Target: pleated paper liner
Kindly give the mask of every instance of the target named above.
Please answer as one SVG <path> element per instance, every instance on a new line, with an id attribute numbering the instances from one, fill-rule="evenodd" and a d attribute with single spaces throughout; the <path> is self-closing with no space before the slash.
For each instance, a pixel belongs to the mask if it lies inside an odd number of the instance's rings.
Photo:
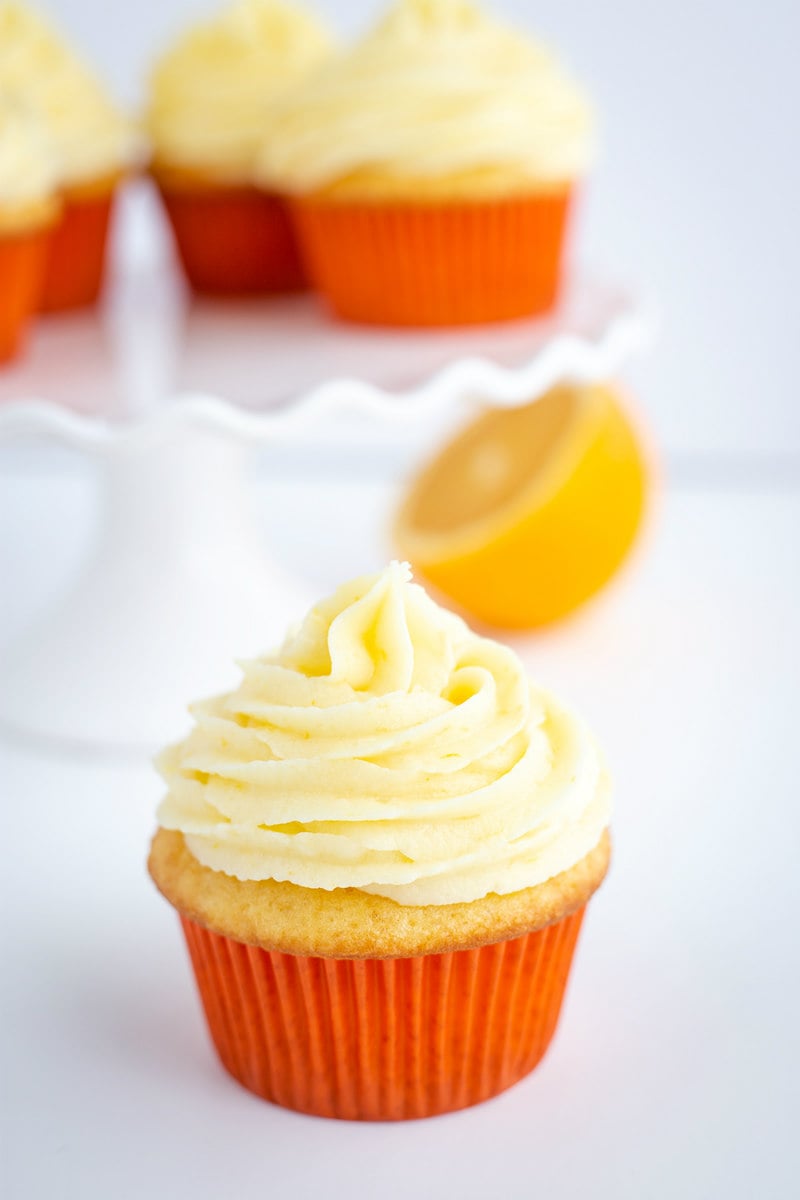
<path id="1" fill-rule="evenodd" d="M 64 191 L 61 217 L 52 230 L 39 308 L 41 312 L 54 313 L 90 306 L 98 299 L 104 278 L 107 244 L 115 194 L 120 180 L 117 174 Z"/>
<path id="2" fill-rule="evenodd" d="M 358 322 L 398 326 L 456 326 L 519 318 L 548 311 L 557 300 L 570 198 L 570 190 L 508 199 L 473 202 L 365 203 L 309 198 L 293 200 L 292 211 L 313 285 L 323 294 L 338 317 Z"/>
<path id="3" fill-rule="evenodd" d="M 284 202 L 278 197 L 250 187 L 196 186 L 174 186 L 162 181 L 159 186 L 187 280 L 196 292 L 230 296 L 290 292 L 306 289 L 307 282 L 290 217 Z"/>
<path id="4" fill-rule="evenodd" d="M 475 1105 L 505 1090 L 528 1074 L 543 1057 L 556 1027 L 584 909 L 542 930 L 472 950 L 408 958 L 346 959 L 303 957 L 267 951 L 213 933 L 187 918 L 181 918 L 210 1032 L 223 1066 L 246 1088 L 275 1104 L 309 1114 L 350 1120 L 398 1120 L 431 1116 Z"/>
<path id="5" fill-rule="evenodd" d="M 38 226 L 29 230 L 14 232 L 0 232 L 0 363 L 8 361 L 21 349 L 28 326 L 38 307 L 51 231 L 49 227 Z"/>

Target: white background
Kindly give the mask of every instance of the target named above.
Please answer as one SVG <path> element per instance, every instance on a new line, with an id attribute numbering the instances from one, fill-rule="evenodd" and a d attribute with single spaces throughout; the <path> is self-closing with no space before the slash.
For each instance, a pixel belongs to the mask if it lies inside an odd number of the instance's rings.
<path id="1" fill-rule="evenodd" d="M 668 485 L 637 562 L 606 598 L 577 621 L 518 644 L 533 673 L 581 706 L 606 746 L 617 785 L 614 870 L 590 910 L 559 1035 L 546 1062 L 531 1078 L 491 1105 L 427 1123 L 360 1127 L 303 1118 L 253 1100 L 219 1071 L 206 1041 L 175 919 L 146 879 L 143 861 L 159 784 L 147 766 L 60 758 L 20 744 L 0 747 L 0 793 L 3 803 L 3 1039 L 0 1191 L 13 1199 L 87 1200 L 237 1196 L 547 1198 L 726 1200 L 796 1196 L 800 973 L 797 769 L 800 421 L 795 400 L 800 190 L 796 150 L 800 92 L 794 3 L 649 5 L 630 0 L 504 4 L 558 44 L 600 101 L 607 153 L 584 207 L 586 255 L 647 284 L 661 300 L 666 325 L 657 353 L 636 369 L 637 391 L 666 455 Z M 0 466 L 0 637 L 10 637 L 49 599 L 84 551 L 95 510 L 88 476 L 29 450 L 17 457 L 5 449 Z M 263 481 L 259 512 L 281 557 L 320 590 L 384 559 L 383 519 L 395 493 L 372 479 L 340 481 L 329 478 Z M 151 48 L 199 6 L 173 0 L 120 7 L 97 0 L 59 0 L 48 5 L 101 64 L 122 95 L 133 97 Z M 354 28 L 374 6 L 328 2 Z"/>

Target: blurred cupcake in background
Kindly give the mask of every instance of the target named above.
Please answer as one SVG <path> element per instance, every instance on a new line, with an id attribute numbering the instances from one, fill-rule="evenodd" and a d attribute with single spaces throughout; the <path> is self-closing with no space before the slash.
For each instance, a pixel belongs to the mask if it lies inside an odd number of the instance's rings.
<path id="1" fill-rule="evenodd" d="M 188 280 L 197 291 L 232 294 L 294 290 L 306 284 L 287 211 L 279 197 L 254 187 L 254 165 L 259 148 L 268 137 L 274 100 L 332 52 L 332 39 L 320 22 L 307 10 L 280 0 L 238 0 L 215 18 L 190 30 L 164 55 L 153 72 L 147 121 L 154 152 L 152 171 L 160 189 Z"/>
<path id="2" fill-rule="evenodd" d="M 42 311 L 58 311 L 90 304 L 97 298 L 102 282 L 108 229 L 115 190 L 140 155 L 140 143 L 133 124 L 116 108 L 100 82 L 40 16 L 23 3 L 0 3 L 0 85 L 14 89 L 42 112 L 52 138 L 63 210 L 51 238 L 41 299 Z"/>
<path id="3" fill-rule="evenodd" d="M 43 120 L 16 95 L 0 89 L 0 364 L 13 358 L 20 347 L 29 319 L 37 309 L 43 280 L 49 237 L 60 212 L 56 192 L 53 150 Z"/>
<path id="4" fill-rule="evenodd" d="M 548 310 L 557 298 L 567 217 L 575 186 L 591 165 L 594 147 L 592 110 L 580 90 L 545 47 L 493 19 L 469 0 L 400 0 L 371 34 L 287 98 L 258 159 L 262 185 L 290 193 L 303 248 L 314 281 L 339 316 L 357 321 L 395 325 L 455 325 L 515 318 Z"/>

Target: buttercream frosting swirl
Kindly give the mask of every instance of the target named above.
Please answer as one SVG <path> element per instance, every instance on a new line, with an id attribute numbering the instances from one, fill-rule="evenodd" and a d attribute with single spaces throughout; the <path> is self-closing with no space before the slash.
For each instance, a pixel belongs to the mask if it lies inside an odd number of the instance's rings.
<path id="1" fill-rule="evenodd" d="M 276 98 L 332 52 L 333 40 L 319 20 L 306 9 L 278 0 L 240 0 L 224 9 L 216 17 L 188 31 L 162 58 L 153 72 L 147 121 L 157 160 L 166 164 L 211 171 L 216 175 L 236 181 L 251 181 L 256 154 L 269 129 L 271 108 Z"/>
<path id="2" fill-rule="evenodd" d="M 16 95 L 0 89 L 0 229 L 17 221 L 34 221 L 52 214 L 55 208 L 55 177 L 53 150 L 42 118 Z"/>
<path id="3" fill-rule="evenodd" d="M 462 903 L 493 893 L 506 894 L 536 885 L 577 863 L 597 845 L 609 820 L 609 787 L 596 743 L 581 721 L 529 681 L 514 651 L 472 632 L 460 618 L 438 607 L 411 578 L 407 567 L 394 563 L 380 575 L 353 580 L 316 607 L 276 654 L 243 664 L 244 678 L 235 691 L 192 707 L 196 727 L 182 743 L 164 752 L 158 763 L 169 789 L 158 811 L 161 827 L 183 832 L 189 850 L 203 865 L 241 879 L 286 880 L 307 888 L 356 888 L 411 905 Z"/>
<path id="4" fill-rule="evenodd" d="M 382 183 L 388 191 L 438 181 L 473 192 L 562 185 L 587 171 L 593 156 L 593 121 L 590 106 L 579 89 L 544 46 L 492 19 L 469 0 L 401 0 L 361 43 L 288 95 L 258 161 L 262 181 L 302 195 L 333 187 L 373 190 Z"/>
<path id="5" fill-rule="evenodd" d="M 0 85 L 17 91 L 42 113 L 48 124 L 60 181 L 66 185 L 80 184 L 117 172 L 134 163 L 141 150 L 141 143 L 133 125 L 112 103 L 102 85 L 40 15 L 22 3 L 0 3 Z"/>

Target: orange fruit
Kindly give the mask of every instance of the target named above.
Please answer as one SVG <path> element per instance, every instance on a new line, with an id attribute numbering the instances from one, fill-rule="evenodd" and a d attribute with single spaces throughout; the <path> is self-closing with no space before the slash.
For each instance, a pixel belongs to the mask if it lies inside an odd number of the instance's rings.
<path id="1" fill-rule="evenodd" d="M 567 615 L 602 588 L 627 556 L 643 517 L 647 474 L 643 451 L 614 389 L 607 385 L 560 385 L 530 404 L 518 408 L 488 410 L 456 436 L 414 480 L 395 520 L 395 537 L 399 550 L 425 579 L 475 617 L 501 628 L 534 628 Z"/>

